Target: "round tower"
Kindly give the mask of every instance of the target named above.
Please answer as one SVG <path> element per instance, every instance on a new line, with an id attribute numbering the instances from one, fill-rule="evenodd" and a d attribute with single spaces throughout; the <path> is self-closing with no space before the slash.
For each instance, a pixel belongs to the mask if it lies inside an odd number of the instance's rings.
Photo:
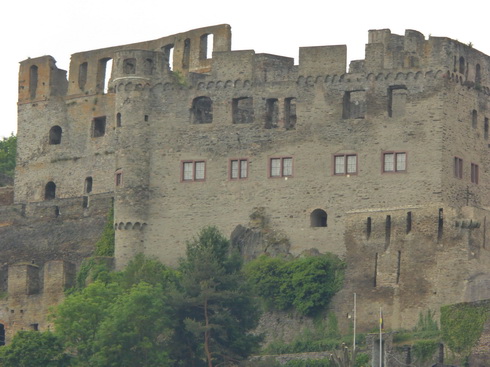
<path id="1" fill-rule="evenodd" d="M 139 50 L 125 50 L 115 53 L 113 70 L 111 83 L 116 93 L 115 103 L 116 129 L 116 165 L 114 175 L 115 194 L 114 211 L 114 221 L 116 238 L 115 254 L 116 268 L 121 269 L 137 254 L 144 251 L 144 238 L 148 212 L 150 168 L 150 154 L 149 143 L 151 131 L 150 126 L 150 89 L 152 82 L 165 69 L 162 65 L 162 55 L 158 52 Z"/>

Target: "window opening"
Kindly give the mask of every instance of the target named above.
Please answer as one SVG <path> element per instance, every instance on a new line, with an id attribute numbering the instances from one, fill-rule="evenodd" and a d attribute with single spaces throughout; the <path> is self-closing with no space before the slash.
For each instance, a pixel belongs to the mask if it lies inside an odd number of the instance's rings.
<path id="1" fill-rule="evenodd" d="M 454 157 L 454 177 L 461 179 L 462 179 L 463 175 L 463 159 L 458 157 Z"/>
<path id="2" fill-rule="evenodd" d="M 484 139 L 487 140 L 488 140 L 489 136 L 489 119 L 486 117 L 485 116 L 484 123 Z"/>
<path id="3" fill-rule="evenodd" d="M 364 119 L 366 111 L 366 104 L 365 91 L 361 90 L 359 91 L 349 91 L 344 93 L 343 102 L 343 119 Z"/>
<path id="4" fill-rule="evenodd" d="M 407 234 L 411 232 L 412 226 L 412 213 L 410 210 L 408 213 L 407 211 L 406 226 L 406 232 Z"/>
<path id="5" fill-rule="evenodd" d="M 475 84 L 477 88 L 481 87 L 481 69 L 480 64 L 476 64 L 475 77 Z"/>
<path id="6" fill-rule="evenodd" d="M 124 59 L 123 64 L 123 70 L 124 74 L 135 74 L 136 72 L 136 59 L 134 58 L 127 58 L 129 59 Z"/>
<path id="7" fill-rule="evenodd" d="M 479 183 L 479 165 L 472 163 L 471 164 L 471 182 L 477 184 Z"/>
<path id="8" fill-rule="evenodd" d="M 62 132 L 62 128 L 59 126 L 52 126 L 49 132 L 49 144 L 52 145 L 57 145 L 61 143 Z"/>
<path id="9" fill-rule="evenodd" d="M 44 196 L 45 200 L 50 200 L 55 199 L 56 195 L 56 184 L 53 182 L 51 181 L 47 183 L 45 187 L 45 194 Z"/>
<path id="10" fill-rule="evenodd" d="M 357 173 L 357 154 L 345 154 L 341 155 L 334 155 L 334 175 L 348 175 Z"/>
<path id="11" fill-rule="evenodd" d="M 89 207 L 89 197 L 87 196 L 83 196 L 82 201 L 82 206 L 84 209 Z"/>
<path id="12" fill-rule="evenodd" d="M 213 46 L 214 38 L 213 34 L 205 34 L 200 37 L 200 51 L 199 58 L 202 59 L 210 59 L 212 58 Z"/>
<path id="13" fill-rule="evenodd" d="M 406 99 L 407 95 L 407 91 L 405 86 L 390 86 L 388 89 L 388 113 L 389 117 L 399 117 L 405 115 Z"/>
<path id="14" fill-rule="evenodd" d="M 153 73 L 153 60 L 149 58 L 145 59 L 143 67 L 144 69 L 144 74 L 147 75 L 152 75 Z"/>
<path id="15" fill-rule="evenodd" d="M 377 285 L 377 279 L 378 263 L 378 253 L 375 254 L 374 269 L 374 275 L 373 286 L 376 287 Z"/>
<path id="16" fill-rule="evenodd" d="M 88 71 L 88 63 L 86 62 L 84 62 L 79 65 L 79 67 L 78 84 L 80 89 L 83 90 L 84 90 L 87 81 Z"/>
<path id="17" fill-rule="evenodd" d="M 385 229 L 385 245 L 387 248 L 390 244 L 391 238 L 391 216 L 389 215 L 386 216 Z"/>
<path id="18" fill-rule="evenodd" d="M 95 117 L 92 122 L 92 137 L 96 138 L 97 137 L 101 137 L 105 135 L 106 125 L 106 116 L 103 116 L 99 117 Z"/>
<path id="19" fill-rule="evenodd" d="M 235 180 L 240 179 L 244 179 L 248 177 L 248 159 L 234 159 L 230 160 L 230 179 Z"/>
<path id="20" fill-rule="evenodd" d="M 122 170 L 116 170 L 115 175 L 115 186 L 122 186 L 123 182 L 123 174 Z"/>
<path id="21" fill-rule="evenodd" d="M 285 111 L 285 128 L 288 129 L 292 129 L 295 127 L 297 118 L 296 115 L 296 99 L 294 98 L 286 98 L 284 107 Z"/>
<path id="22" fill-rule="evenodd" d="M 282 158 L 271 158 L 270 161 L 270 177 L 285 177 L 292 176 L 292 158 L 290 157 L 286 157 Z"/>
<path id="23" fill-rule="evenodd" d="M 321 209 L 315 209 L 310 215 L 310 221 L 311 227 L 327 227 L 327 212 Z"/>
<path id="24" fill-rule="evenodd" d="M 99 61 L 98 66 L 97 81 L 96 86 L 97 84 L 97 93 L 104 93 L 104 94 L 108 92 L 108 86 L 111 75 L 112 69 L 112 58 L 105 58 L 100 60 Z"/>
<path id="25" fill-rule="evenodd" d="M 31 329 L 34 331 L 39 331 L 39 327 L 38 323 L 32 323 L 34 324 L 30 324 Z"/>
<path id="26" fill-rule="evenodd" d="M 472 113 L 472 127 L 475 128 L 477 127 L 477 118 L 478 118 L 477 116 L 478 114 L 476 110 L 473 110 Z"/>
<path id="27" fill-rule="evenodd" d="M 372 228 L 372 221 L 371 217 L 368 217 L 366 223 L 366 237 L 368 241 L 370 237 L 371 236 Z"/>
<path id="28" fill-rule="evenodd" d="M 211 123 L 213 120 L 213 116 L 212 101 L 210 97 L 201 96 L 203 97 L 198 97 L 193 100 L 192 105 L 193 123 L 196 124 Z"/>
<path id="29" fill-rule="evenodd" d="M 122 120 L 121 113 L 117 113 L 116 118 L 116 125 L 117 127 L 121 127 L 122 125 Z"/>
<path id="30" fill-rule="evenodd" d="M 460 57 L 459 60 L 459 72 L 460 74 L 464 74 L 465 72 L 465 61 L 464 57 Z"/>
<path id="31" fill-rule="evenodd" d="M 203 181 L 205 178 L 205 161 L 186 161 L 182 163 L 182 181 Z"/>
<path id="32" fill-rule="evenodd" d="M 397 264 L 397 269 L 396 280 L 396 284 L 399 284 L 400 277 L 401 261 L 401 251 L 398 251 Z"/>
<path id="33" fill-rule="evenodd" d="M 383 172 L 405 172 L 407 163 L 406 160 L 406 152 L 384 152 L 383 155 Z"/>
<path id="34" fill-rule="evenodd" d="M 38 84 L 38 68 L 35 64 L 30 67 L 29 76 L 29 84 L 30 98 L 33 99 L 36 97 L 37 88 Z"/>
<path id="35" fill-rule="evenodd" d="M 55 206 L 54 209 L 54 213 L 55 217 L 59 217 L 61 214 L 59 206 Z"/>
<path id="36" fill-rule="evenodd" d="M 0 346 L 4 346 L 5 344 L 5 328 L 4 324 L 1 324 L 0 322 Z"/>
<path id="37" fill-rule="evenodd" d="M 278 127 L 279 113 L 278 99 L 271 98 L 266 100 L 266 115 L 265 128 L 269 129 Z"/>
<path id="38" fill-rule="evenodd" d="M 189 39 L 185 39 L 184 44 L 183 56 L 182 65 L 183 69 L 189 69 L 190 56 L 190 52 L 191 40 Z"/>
<path id="39" fill-rule="evenodd" d="M 441 208 L 439 209 L 438 220 L 438 235 L 437 240 L 439 241 L 442 239 L 443 231 L 444 218 L 443 215 L 443 209 Z"/>
<path id="40" fill-rule="evenodd" d="M 173 60 L 174 46 L 172 43 L 171 45 L 167 45 L 162 48 L 163 52 L 165 64 L 166 64 L 169 70 L 172 70 L 173 68 Z"/>
<path id="41" fill-rule="evenodd" d="M 84 192 L 87 193 L 91 193 L 92 191 L 92 187 L 93 181 L 92 177 L 88 177 L 85 179 Z"/>
<path id="42" fill-rule="evenodd" d="M 236 98 L 232 100 L 232 113 L 233 123 L 237 124 L 240 123 L 252 123 L 254 120 L 253 101 L 253 97 L 242 97 L 240 98 Z"/>

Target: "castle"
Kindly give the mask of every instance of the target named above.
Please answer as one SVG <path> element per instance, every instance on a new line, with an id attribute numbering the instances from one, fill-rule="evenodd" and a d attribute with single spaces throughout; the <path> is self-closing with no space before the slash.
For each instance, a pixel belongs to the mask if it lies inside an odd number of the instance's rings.
<path id="1" fill-rule="evenodd" d="M 442 305 L 490 298 L 490 261 L 486 219 L 490 217 L 489 105 L 490 99 L 490 57 L 465 44 L 448 38 L 428 37 L 412 29 L 399 36 L 386 29 L 370 31 L 364 60 L 351 61 L 347 71 L 347 46 L 300 47 L 298 66 L 288 57 L 231 50 L 231 27 L 219 24 L 144 42 L 72 54 L 68 78 L 50 55 L 20 62 L 18 110 L 18 152 L 13 200 L 0 207 L 0 229 L 2 256 L 2 289 L 9 294 L 0 311 L 0 322 L 7 339 L 18 329 L 50 327 L 44 317 L 47 307 L 60 299 L 63 288 L 70 285 L 80 260 L 90 255 L 112 202 L 115 208 L 116 268 L 121 269 L 139 251 L 173 265 L 184 253 L 185 245 L 203 226 L 214 225 L 239 244 L 256 233 L 251 219 L 260 216 L 282 240 L 274 250 L 298 255 L 311 249 L 338 254 L 348 262 L 344 289 L 335 297 L 332 306 L 346 325 L 344 314 L 352 310 L 352 293 L 357 293 L 359 329 L 369 330 L 377 325 L 379 307 L 383 308 L 387 328 L 413 327 L 421 311 L 436 310 Z M 251 249 L 256 253 L 273 249 L 269 248 Z"/>

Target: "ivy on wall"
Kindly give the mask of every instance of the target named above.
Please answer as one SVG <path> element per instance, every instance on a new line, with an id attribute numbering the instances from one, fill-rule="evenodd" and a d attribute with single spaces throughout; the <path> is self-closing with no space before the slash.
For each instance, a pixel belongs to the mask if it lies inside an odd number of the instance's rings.
<path id="1" fill-rule="evenodd" d="M 441 307 L 441 314 L 440 319 L 442 338 L 451 351 L 458 354 L 463 357 L 469 356 L 472 348 L 476 345 L 480 337 L 490 309 L 490 304 L 477 304 L 464 303 L 460 304 L 452 305 Z"/>

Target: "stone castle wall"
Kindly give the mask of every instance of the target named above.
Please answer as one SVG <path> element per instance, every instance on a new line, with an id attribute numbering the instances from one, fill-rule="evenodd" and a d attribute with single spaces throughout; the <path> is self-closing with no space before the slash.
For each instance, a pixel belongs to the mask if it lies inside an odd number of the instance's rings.
<path id="1" fill-rule="evenodd" d="M 277 236 L 288 239 L 288 251 L 295 256 L 312 248 L 336 253 L 348 261 L 347 285 L 333 306 L 341 315 L 354 292 L 359 293 L 367 321 L 380 304 L 388 307 L 391 327 L 408 327 L 417 321 L 419 311 L 449 303 L 489 297 L 481 287 L 487 282 L 486 209 L 489 205 L 489 132 L 490 58 L 467 45 L 446 38 L 426 37 L 410 29 L 402 37 L 387 30 L 370 30 L 365 59 L 352 61 L 347 71 L 346 46 L 300 47 L 298 66 L 292 58 L 256 53 L 252 50 L 231 51 L 231 27 L 220 24 L 146 42 L 72 54 L 68 79 L 51 56 L 25 60 L 20 65 L 18 149 L 14 204 L 1 210 L 15 214 L 21 224 L 26 213 L 34 218 L 49 218 L 54 227 L 60 212 L 84 213 L 70 222 L 75 226 L 94 220 L 98 223 L 88 238 L 92 239 L 100 228 L 102 211 L 91 213 L 98 198 L 114 197 L 116 240 L 116 268 L 122 268 L 138 251 L 157 256 L 167 264 L 175 264 L 185 250 L 185 243 L 205 225 L 215 225 L 227 235 L 248 223 L 255 212 L 264 212 Z M 67 247 L 61 238 L 54 241 L 58 259 L 79 261 L 81 254 L 89 254 L 88 241 Z M 17 243 L 13 235 L 4 244 L 9 264 L 22 259 L 11 243 Z M 53 259 L 50 252 L 39 265 Z M 213 37 L 212 57 L 207 52 Z M 407 230 L 409 212 L 411 229 Z M 451 289 L 442 294 L 437 289 Z"/>

